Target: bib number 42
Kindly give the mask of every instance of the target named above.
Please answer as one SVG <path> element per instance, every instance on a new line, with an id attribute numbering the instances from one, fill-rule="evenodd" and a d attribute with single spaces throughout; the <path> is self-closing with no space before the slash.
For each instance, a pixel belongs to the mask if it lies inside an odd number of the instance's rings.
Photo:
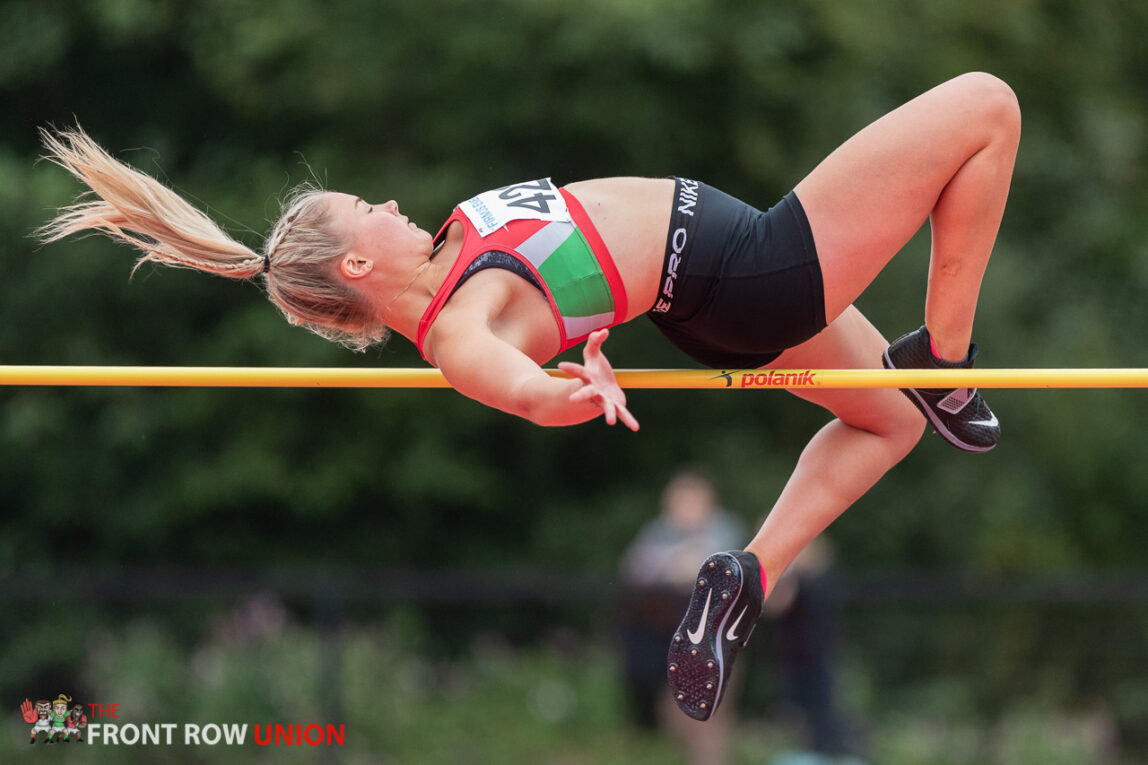
<path id="1" fill-rule="evenodd" d="M 499 191 L 498 197 L 505 202 L 507 207 L 526 209 L 542 215 L 548 215 L 551 211 L 550 204 L 559 196 L 548 178 L 539 180 L 511 185 Z"/>
<path id="2" fill-rule="evenodd" d="M 481 236 L 487 236 L 515 220 L 534 220 L 551 221 L 570 220 L 565 200 L 560 191 L 548 178 L 517 183 L 485 192 L 461 204 L 460 208 L 475 226 Z"/>

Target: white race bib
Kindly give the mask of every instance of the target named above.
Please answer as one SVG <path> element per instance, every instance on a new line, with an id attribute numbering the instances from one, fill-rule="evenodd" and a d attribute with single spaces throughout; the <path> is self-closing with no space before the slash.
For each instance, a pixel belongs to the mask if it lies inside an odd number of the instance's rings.
<path id="1" fill-rule="evenodd" d="M 480 235 L 484 237 L 501 228 L 511 221 L 525 219 L 549 221 L 565 221 L 570 219 L 564 198 L 554 184 L 547 178 L 507 186 L 482 193 L 462 203 L 458 206 L 475 227 Z"/>

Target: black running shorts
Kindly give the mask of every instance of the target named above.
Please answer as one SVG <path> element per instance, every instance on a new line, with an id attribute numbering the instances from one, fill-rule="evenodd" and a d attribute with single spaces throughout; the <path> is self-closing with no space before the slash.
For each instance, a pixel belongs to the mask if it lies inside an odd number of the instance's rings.
<path id="1" fill-rule="evenodd" d="M 792 191 L 766 213 L 714 188 L 693 180 L 677 178 L 660 288 L 649 317 L 673 344 L 699 363 L 711 368 L 734 369 L 760 368 L 775 359 L 781 352 L 813 337 L 826 326 L 822 275 L 808 219 L 796 195 Z"/>

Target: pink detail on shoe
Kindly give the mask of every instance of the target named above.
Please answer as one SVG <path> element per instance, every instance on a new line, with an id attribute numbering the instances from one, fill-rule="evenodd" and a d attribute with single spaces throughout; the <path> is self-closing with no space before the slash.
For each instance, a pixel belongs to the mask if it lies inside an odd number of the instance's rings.
<path id="1" fill-rule="evenodd" d="M 958 362 L 951 361 L 942 356 L 939 350 L 935 340 L 930 333 L 930 352 L 934 360 L 938 361 L 945 365 L 960 365 L 965 363 L 968 359 L 968 354 Z"/>
<path id="2" fill-rule="evenodd" d="M 760 566 L 760 560 L 759 562 L 760 578 L 760 582 L 762 591 L 763 599 L 766 595 L 767 591 L 767 576 L 764 567 Z"/>

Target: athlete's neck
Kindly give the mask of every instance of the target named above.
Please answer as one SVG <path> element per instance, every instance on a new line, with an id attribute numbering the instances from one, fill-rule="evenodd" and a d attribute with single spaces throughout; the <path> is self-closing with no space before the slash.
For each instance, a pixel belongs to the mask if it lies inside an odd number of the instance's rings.
<path id="1" fill-rule="evenodd" d="M 436 245 L 429 258 L 417 267 L 405 287 L 395 294 L 380 312 L 384 322 L 393 330 L 415 343 L 419 322 L 446 279 L 456 259 L 461 246 L 461 241 L 448 235 L 442 242 Z"/>

